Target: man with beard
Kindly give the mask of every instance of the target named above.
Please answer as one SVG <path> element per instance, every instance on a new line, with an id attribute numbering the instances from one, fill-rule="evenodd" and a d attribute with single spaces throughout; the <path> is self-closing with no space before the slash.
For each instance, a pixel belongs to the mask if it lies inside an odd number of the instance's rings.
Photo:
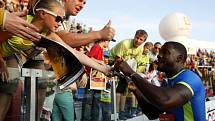
<path id="1" fill-rule="evenodd" d="M 161 48 L 160 52 L 158 56 L 158 70 L 166 73 L 168 83 L 166 87 L 158 87 L 151 84 L 145 79 L 140 76 L 130 68 L 126 62 L 122 62 L 117 64 L 115 68 L 121 71 L 133 81 L 136 87 L 133 90 L 140 106 L 141 106 L 143 113 L 150 119 L 154 119 L 158 118 L 160 114 L 168 118 L 173 118 L 177 121 L 206 121 L 205 100 L 205 92 L 204 87 L 200 78 L 193 72 L 184 68 L 184 64 L 186 60 L 187 56 L 187 52 L 185 47 L 181 44 L 177 42 L 166 42 Z M 167 114 L 163 114 L 164 111 Z"/>
<path id="2" fill-rule="evenodd" d="M 154 47 L 153 48 L 149 54 L 150 58 L 150 63 L 152 63 L 157 60 L 157 55 L 158 55 L 162 45 L 161 44 L 160 42 L 156 42 L 155 44 L 154 42 Z"/>

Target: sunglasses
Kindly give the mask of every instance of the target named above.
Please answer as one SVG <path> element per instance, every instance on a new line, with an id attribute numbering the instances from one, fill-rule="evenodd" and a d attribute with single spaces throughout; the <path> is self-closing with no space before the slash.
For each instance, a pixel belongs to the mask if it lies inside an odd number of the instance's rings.
<path id="1" fill-rule="evenodd" d="M 153 48 L 160 50 L 162 48 L 156 47 Z"/>
<path id="2" fill-rule="evenodd" d="M 38 8 L 37 10 L 36 8 L 36 11 L 40 11 L 41 10 L 55 17 L 56 18 L 55 21 L 59 23 L 59 22 L 63 22 L 64 20 L 64 18 L 60 16 L 59 16 L 55 13 L 46 9 L 42 8 Z"/>
<path id="3" fill-rule="evenodd" d="M 58 24 L 60 21 L 63 27 L 65 31 L 65 29 L 66 29 L 63 22 L 64 20 L 64 18 L 60 16 L 59 16 L 55 13 L 49 10 L 43 8 L 39 8 L 37 9 L 36 10 L 36 11 L 40 11 L 41 10 L 55 17 L 55 20 Z"/>

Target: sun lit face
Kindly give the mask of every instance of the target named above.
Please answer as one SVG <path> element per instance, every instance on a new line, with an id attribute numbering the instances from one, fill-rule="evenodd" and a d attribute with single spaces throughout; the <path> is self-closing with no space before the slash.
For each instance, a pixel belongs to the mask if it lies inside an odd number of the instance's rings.
<path id="1" fill-rule="evenodd" d="M 171 45 L 165 44 L 163 45 L 165 46 L 162 46 L 158 55 L 158 70 L 164 72 L 171 72 L 172 70 L 178 62 L 177 61 L 178 56 L 180 55 Z"/>
<path id="2" fill-rule="evenodd" d="M 145 46 L 143 52 L 145 54 L 147 54 L 151 51 L 152 47 L 148 46 Z"/>
<path id="3" fill-rule="evenodd" d="M 134 40 L 134 47 L 137 47 L 144 43 L 147 37 L 147 35 L 135 35 Z"/>
<path id="4" fill-rule="evenodd" d="M 44 22 L 45 26 L 48 30 L 53 32 L 56 31 L 57 28 L 61 25 L 62 25 L 63 19 L 65 15 L 64 9 L 63 8 L 56 7 L 56 8 L 52 10 L 54 11 L 52 11 L 45 9 L 38 9 L 44 12 L 45 13 L 44 18 Z"/>
<path id="5" fill-rule="evenodd" d="M 153 49 L 154 53 L 157 53 L 158 54 L 161 48 L 161 44 L 157 44 L 153 46 L 155 47 Z"/>
<path id="6" fill-rule="evenodd" d="M 64 6 L 65 6 L 65 10 L 67 15 L 69 15 L 76 16 L 83 8 L 86 3 L 86 0 L 68 0 L 68 2 L 66 2 Z"/>

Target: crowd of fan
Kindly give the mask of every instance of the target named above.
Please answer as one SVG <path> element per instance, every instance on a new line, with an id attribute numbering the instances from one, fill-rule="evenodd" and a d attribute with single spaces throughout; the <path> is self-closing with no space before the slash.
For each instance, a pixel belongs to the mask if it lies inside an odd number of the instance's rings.
<path id="1" fill-rule="evenodd" d="M 157 56 L 162 45 L 160 42 L 153 43 L 149 42 L 145 42 L 145 40 L 146 40 L 148 35 L 146 34 L 147 35 L 144 40 L 143 44 L 139 45 L 142 47 L 141 55 L 138 55 L 138 57 L 135 57 L 135 61 L 133 61 L 136 65 L 137 66 L 135 70 L 143 77 L 147 79 L 149 82 L 157 86 L 160 86 L 165 84 L 165 75 L 161 72 L 157 71 L 157 63 L 156 65 Z M 206 95 L 210 96 L 214 95 L 213 94 L 214 87 L 210 86 L 215 84 L 215 52 L 213 51 L 208 52 L 207 50 L 203 50 L 199 49 L 196 54 L 197 55 L 189 55 L 188 59 L 187 60 L 187 65 L 190 69 L 195 71 L 200 77 L 204 78 L 205 82 L 206 89 L 209 94 Z M 126 90 L 126 92 L 123 92 L 127 100 L 128 101 L 124 100 L 124 104 L 118 105 L 117 106 L 119 114 L 119 118 L 125 120 L 125 119 L 134 117 L 140 114 L 141 114 L 141 112 L 135 99 L 135 97 L 132 93 L 132 91 Z M 4 1 L 0 1 L 0 5 L 1 9 L 6 9 L 9 11 L 18 11 L 25 10 L 27 7 L 24 3 L 16 4 L 12 2 L 8 3 L 7 2 L 7 1 L 2 0 Z M 90 27 L 89 31 L 84 24 L 78 23 L 74 20 L 70 21 L 72 23 L 70 27 L 70 32 L 75 33 L 83 34 L 92 32 L 93 31 Z M 76 48 L 77 50 L 81 51 L 91 57 L 93 57 L 92 52 L 91 52 L 94 46 L 101 43 L 101 42 L 105 42 L 107 40 L 98 40 L 97 42 L 88 44 L 80 47 Z M 105 106 L 111 107 L 112 102 L 110 102 L 102 101 L 102 98 L 100 98 L 105 92 L 101 91 L 101 92 L 94 91 L 92 96 L 96 98 L 95 99 L 91 101 L 99 101 L 101 102 L 98 104 L 109 104 Z M 102 46 L 103 53 L 102 57 L 104 57 L 107 59 L 111 60 L 111 54 L 110 50 L 106 44 L 103 49 L 103 47 Z M 108 115 L 106 120 L 108 120 L 111 116 L 111 108 L 108 108 Z M 128 89 L 132 90 L 132 88 L 134 88 L 131 83 L 128 83 Z M 84 79 L 89 82 L 89 75 L 83 75 L 87 78 L 81 78 Z M 111 85 L 112 78 L 109 78 L 110 82 L 108 82 L 109 87 L 109 89 L 112 84 Z M 208 77 L 212 77 L 212 84 L 208 81 Z M 110 99 L 111 95 L 110 91 L 106 96 L 109 95 L 108 100 Z M 109 64 L 109 60 L 104 63 Z M 91 102 L 93 104 L 98 102 Z M 87 92 L 91 94 L 93 92 Z M 97 97 L 98 95 L 96 94 L 99 94 L 99 98 Z M 76 98 L 80 95 L 75 95 L 78 96 L 74 98 Z M 131 55 L 135 53 L 130 53 Z M 99 107 L 102 109 L 101 105 Z M 82 113 L 84 117 L 84 115 L 86 114 Z M 98 117 L 97 113 L 95 113 L 97 116 Z M 82 98 L 86 98 L 88 97 L 84 97 Z M 92 117 L 92 119 L 94 118 L 96 117 Z M 97 99 L 99 100 L 94 100 Z"/>
<path id="2" fill-rule="evenodd" d="M 10 12 L 16 12 L 20 11 L 27 10 L 27 3 L 25 2 L 18 2 L 11 0 L 13 1 L 5 0 L 1 0 L 0 3 L 0 9 L 5 9 L 9 11 Z"/>
<path id="3" fill-rule="evenodd" d="M 213 51 L 208 52 L 208 50 L 206 49 L 198 49 L 195 55 L 189 55 L 187 59 L 187 66 L 192 70 L 198 74 L 203 80 L 203 82 L 205 86 L 206 92 L 206 96 L 209 97 L 214 95 L 215 89 L 214 84 L 215 86 L 215 52 Z"/>

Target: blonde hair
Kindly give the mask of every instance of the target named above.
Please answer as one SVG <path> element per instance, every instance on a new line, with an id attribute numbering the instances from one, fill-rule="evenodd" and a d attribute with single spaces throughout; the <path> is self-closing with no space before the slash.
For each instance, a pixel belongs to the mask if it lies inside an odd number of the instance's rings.
<path id="1" fill-rule="evenodd" d="M 144 47 L 151 48 L 153 47 L 153 43 L 151 42 L 146 42 L 144 45 Z"/>
<path id="2" fill-rule="evenodd" d="M 35 6 L 33 8 L 33 12 L 35 15 L 36 9 L 42 8 L 45 9 L 52 11 L 55 11 L 53 10 L 57 7 L 59 7 L 63 9 L 63 7 L 61 3 L 57 0 L 38 0 L 35 4 Z"/>

